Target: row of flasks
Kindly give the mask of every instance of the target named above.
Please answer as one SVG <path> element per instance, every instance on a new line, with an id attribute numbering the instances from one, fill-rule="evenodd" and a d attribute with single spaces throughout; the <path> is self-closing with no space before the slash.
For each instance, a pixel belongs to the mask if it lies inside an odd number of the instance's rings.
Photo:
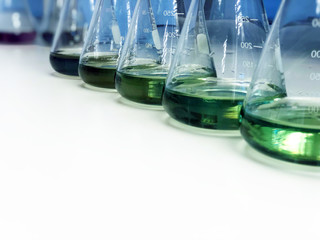
<path id="1" fill-rule="evenodd" d="M 69 1 L 65 2 L 50 54 L 50 62 L 55 71 L 65 75 L 80 76 L 87 85 L 100 88 L 115 89 L 127 100 L 148 106 L 163 107 L 174 119 L 192 126 L 212 130 L 239 130 L 239 113 L 254 70 L 261 53 L 269 27 L 262 1 L 250 0 L 237 1 L 233 0 L 218 1 L 186 0 L 157 1 L 153 0 L 123 1 L 103 0 L 97 1 L 89 29 L 85 26 L 86 18 L 81 13 L 81 8 L 88 8 L 88 1 Z M 76 24 L 77 20 L 77 16 L 81 24 Z"/>
<path id="2" fill-rule="evenodd" d="M 51 65 L 56 71 L 65 75 L 79 75 L 87 86 L 105 89 L 116 89 L 123 98 L 135 103 L 150 107 L 162 107 L 174 119 L 188 126 L 209 131 L 240 131 L 245 140 L 252 146 L 262 152 L 282 160 L 312 165 L 320 165 L 320 0 L 283 0 L 270 30 L 262 0 L 143 0 L 131 1 L 97 0 L 89 27 L 90 16 L 84 10 L 93 9 L 93 1 L 85 0 L 65 0 L 53 41 L 50 57 Z"/>
<path id="3" fill-rule="evenodd" d="M 38 37 L 36 42 L 42 44 L 52 44 L 53 36 L 56 30 L 60 14 L 64 0 L 0 0 L 0 35 L 1 33 L 0 43 L 25 43 L 34 42 L 38 34 Z M 268 14 L 270 24 L 274 18 L 276 12 L 281 0 L 263 0 Z M 93 11 L 95 0 L 91 0 L 85 9 L 79 10 L 88 17 L 90 17 Z M 190 4 L 191 0 L 185 0 L 186 4 Z M 129 4 L 135 4 L 134 2 Z"/>

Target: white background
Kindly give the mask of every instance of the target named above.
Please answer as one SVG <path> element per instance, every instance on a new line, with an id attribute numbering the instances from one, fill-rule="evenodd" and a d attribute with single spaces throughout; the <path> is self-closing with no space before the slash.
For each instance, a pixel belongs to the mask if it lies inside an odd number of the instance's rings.
<path id="1" fill-rule="evenodd" d="M 49 49 L 35 46 L 2 46 L 0 48 L 1 89 L 0 96 L 0 240 L 72 240 L 93 239 L 128 240 L 132 239 L 147 240 L 175 240 L 244 239 L 248 240 L 281 239 L 320 239 L 320 169 L 308 167 L 302 167 L 265 157 L 251 149 L 240 137 L 229 137 L 205 135 L 183 130 L 177 125 L 173 125 L 165 112 L 141 109 L 124 104 L 118 94 L 93 91 L 83 87 L 80 80 L 63 78 L 54 74 L 49 63 Z"/>

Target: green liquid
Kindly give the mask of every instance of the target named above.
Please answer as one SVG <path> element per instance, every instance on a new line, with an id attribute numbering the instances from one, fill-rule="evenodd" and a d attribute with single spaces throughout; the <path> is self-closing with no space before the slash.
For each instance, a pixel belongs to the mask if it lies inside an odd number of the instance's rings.
<path id="1" fill-rule="evenodd" d="M 316 103 L 306 102 L 295 103 L 289 99 L 282 99 L 269 104 L 264 104 L 253 107 L 245 107 L 251 111 L 244 111 L 242 115 L 243 117 L 241 127 L 241 132 L 246 141 L 255 148 L 271 156 L 292 162 L 311 165 L 320 165 L 320 107 L 313 105 Z M 250 109 L 256 109 L 253 111 Z"/>
<path id="2" fill-rule="evenodd" d="M 88 84 L 96 87 L 105 88 L 110 88 L 114 89 L 115 87 L 115 80 L 116 66 L 117 56 L 112 55 L 110 56 L 106 56 L 94 58 L 95 57 L 84 58 L 84 60 L 80 62 L 79 69 L 79 74 L 83 81 Z"/>
<path id="3" fill-rule="evenodd" d="M 162 97 L 167 73 L 152 74 L 153 68 L 148 66 L 139 66 L 139 67 L 123 69 L 121 72 L 117 72 L 116 83 L 116 87 L 121 96 L 131 101 L 144 104 L 155 105 L 162 105 Z M 139 74 L 142 70 L 145 74 Z M 148 75 L 147 72 L 151 72 Z"/>
<path id="4" fill-rule="evenodd" d="M 78 76 L 78 70 L 80 54 L 64 51 L 59 51 L 55 52 L 51 52 L 50 55 L 50 61 L 51 65 L 56 72 L 66 75 L 74 76 Z"/>
<path id="5" fill-rule="evenodd" d="M 164 108 L 171 117 L 185 124 L 201 128 L 219 130 L 235 130 L 239 129 L 239 116 L 243 101 L 246 94 L 245 91 L 235 91 L 229 86 L 225 87 L 217 86 L 212 82 L 204 82 L 203 80 L 206 76 L 202 77 L 194 78 L 194 82 L 192 85 L 190 79 L 186 80 L 187 84 L 182 83 L 183 79 L 179 79 L 180 84 L 178 84 L 174 87 L 167 87 L 163 97 L 163 104 Z"/>

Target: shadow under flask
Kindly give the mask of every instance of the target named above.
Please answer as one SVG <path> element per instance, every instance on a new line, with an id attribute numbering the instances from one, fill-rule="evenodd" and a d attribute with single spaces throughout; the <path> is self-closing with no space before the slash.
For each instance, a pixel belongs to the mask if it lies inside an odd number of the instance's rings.
<path id="1" fill-rule="evenodd" d="M 74 76 L 78 76 L 78 68 L 80 56 L 89 25 L 92 15 L 94 7 L 94 1 L 90 0 L 65 0 L 62 8 L 58 25 L 55 33 L 50 55 L 50 61 L 51 65 L 56 72 L 66 75 Z"/>
<path id="2" fill-rule="evenodd" d="M 262 54 L 260 61 L 254 75 L 241 113 L 242 117 L 241 132 L 246 141 L 256 149 L 266 154 L 280 159 L 297 163 L 313 165 L 320 165 L 320 37 L 320 2 L 316 0 L 299 1 L 295 0 L 283 0 Z"/>
<path id="3" fill-rule="evenodd" d="M 83 81 L 88 85 L 101 88 L 114 89 L 115 87 L 115 76 L 120 50 L 122 46 L 130 24 L 136 1 L 134 0 L 124 0 L 120 1 L 110 0 L 98 0 L 97 5 L 96 3 L 94 14 L 90 24 L 89 34 L 84 45 L 80 59 L 79 70 L 79 74 Z"/>
<path id="4" fill-rule="evenodd" d="M 167 113 L 174 119 L 184 124 L 204 130 L 238 131 L 240 125 L 239 120 L 239 113 L 257 61 L 261 53 L 269 27 L 262 0 L 223 0 L 219 1 L 205 0 L 192 0 L 188 16 L 185 22 L 179 42 L 179 46 L 169 73 L 163 97 L 163 106 Z"/>
<path id="5" fill-rule="evenodd" d="M 33 19 L 32 21 L 31 14 L 27 0 L 9 0 L 11 1 L 4 0 L 0 0 L 0 43 L 25 43 L 32 42 L 36 37 L 36 32 Z"/>
<path id="6" fill-rule="evenodd" d="M 187 5 L 185 1 L 167 0 L 138 0 L 137 3 L 130 28 L 120 58 L 116 78 L 116 88 L 123 98 L 136 103 L 143 104 L 146 106 L 161 106 L 162 97 L 164 85 L 174 53 L 175 53 L 179 36 L 186 14 Z"/>

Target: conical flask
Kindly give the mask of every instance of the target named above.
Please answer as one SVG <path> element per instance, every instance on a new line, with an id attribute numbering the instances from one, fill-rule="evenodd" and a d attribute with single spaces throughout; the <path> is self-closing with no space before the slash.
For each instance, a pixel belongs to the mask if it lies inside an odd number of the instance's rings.
<path id="1" fill-rule="evenodd" d="M 7 43 L 25 43 L 33 41 L 35 39 L 36 35 L 35 27 L 32 19 L 31 14 L 27 0 L 0 0 L 0 42 Z"/>
<path id="2" fill-rule="evenodd" d="M 44 1 L 43 12 L 44 12 L 43 17 L 42 24 L 41 22 L 40 30 L 42 38 L 45 42 L 46 43 L 51 45 L 53 40 L 54 34 L 56 32 L 59 20 L 60 15 L 62 8 L 64 0 L 46 0 L 48 1 Z"/>
<path id="3" fill-rule="evenodd" d="M 55 33 L 50 55 L 50 62 L 53 69 L 59 73 L 66 75 L 74 76 L 78 76 L 78 68 L 80 56 L 89 25 L 92 15 L 94 7 L 94 1 L 90 0 L 65 0 L 63 6 L 60 17 L 57 29 Z"/>
<path id="4" fill-rule="evenodd" d="M 320 48 L 320 0 L 312 0 L 299 1 L 295 0 L 284 0 L 280 7 L 256 70 L 245 101 L 242 113 L 241 133 L 248 143 L 257 149 L 265 153 L 278 158 L 294 162 L 315 165 L 320 165 Z"/>
<path id="5" fill-rule="evenodd" d="M 119 52 L 122 46 L 130 24 L 136 1 L 137 0 L 124 0 L 120 1 L 112 0 L 98 0 L 90 26 L 88 37 L 84 45 L 80 60 L 79 69 L 79 73 L 83 81 L 90 86 L 113 89 L 115 88 L 115 82 L 114 80 L 119 56 Z"/>
<path id="6" fill-rule="evenodd" d="M 260 56 L 268 29 L 268 24 L 263 5 L 262 0 L 225 0 L 217 1 L 193 0 L 179 41 L 179 47 L 168 76 L 163 98 L 163 105 L 168 114 L 174 119 L 182 123 L 207 130 L 239 130 L 239 113 L 257 60 Z"/>
<path id="7" fill-rule="evenodd" d="M 179 1 L 173 0 L 138 0 L 132 21 L 120 58 L 117 70 L 116 83 L 116 87 L 122 97 L 133 102 L 156 106 L 161 105 L 161 102 L 165 79 L 166 79 L 173 56 L 176 50 L 177 43 L 184 20 L 186 15 L 187 5 L 183 0 Z"/>

